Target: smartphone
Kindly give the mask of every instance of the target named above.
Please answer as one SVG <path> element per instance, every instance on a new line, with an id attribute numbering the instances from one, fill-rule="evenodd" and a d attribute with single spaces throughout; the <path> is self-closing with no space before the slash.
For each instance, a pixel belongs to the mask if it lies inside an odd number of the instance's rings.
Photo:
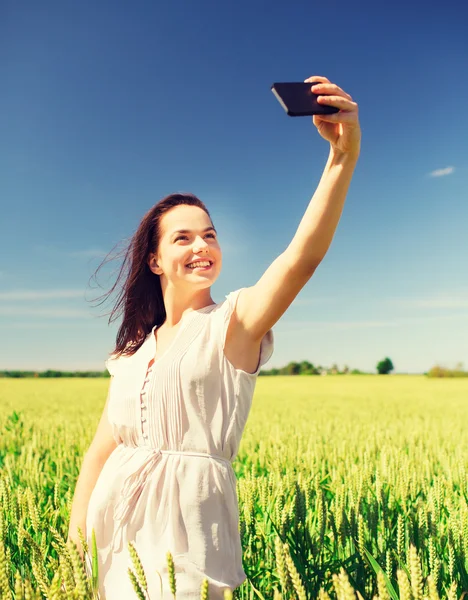
<path id="1" fill-rule="evenodd" d="M 326 114 L 331 114 L 339 112 L 339 108 L 328 105 L 322 105 L 317 102 L 317 96 L 321 94 L 312 92 L 311 88 L 315 82 L 280 82 L 272 84 L 271 89 L 273 93 L 286 112 L 290 116 L 306 116 Z"/>

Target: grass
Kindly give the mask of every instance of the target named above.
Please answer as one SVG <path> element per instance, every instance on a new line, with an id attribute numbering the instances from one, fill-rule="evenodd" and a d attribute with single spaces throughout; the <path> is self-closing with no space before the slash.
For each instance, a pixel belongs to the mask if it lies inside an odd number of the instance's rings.
<path id="1" fill-rule="evenodd" d="M 364 600 L 389 597 L 416 600 L 426 597 L 457 598 L 468 589 L 468 515 L 467 442 L 464 430 L 467 420 L 468 381 L 464 379 L 428 379 L 422 376 L 349 376 L 262 378 L 258 380 L 252 407 L 234 467 L 237 476 L 244 569 L 248 578 L 234 593 L 235 598 L 349 598 L 356 591 Z M 82 458 L 92 439 L 104 405 L 109 379 L 2 379 L 0 387 L 0 587 L 4 598 L 26 598 L 26 582 L 44 597 L 52 584 L 60 590 L 57 574 L 63 566 L 63 580 L 68 579 L 70 594 L 88 593 L 72 551 L 59 541 L 66 538 L 72 498 Z"/>

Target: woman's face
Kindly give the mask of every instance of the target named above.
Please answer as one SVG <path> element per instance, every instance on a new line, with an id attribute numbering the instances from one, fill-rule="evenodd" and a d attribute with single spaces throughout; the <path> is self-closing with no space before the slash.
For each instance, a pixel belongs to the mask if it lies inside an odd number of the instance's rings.
<path id="1" fill-rule="evenodd" d="M 181 205 L 173 208 L 164 215 L 161 220 L 161 237 L 157 255 L 151 254 L 149 264 L 152 271 L 161 276 L 161 283 L 164 289 L 168 284 L 179 287 L 192 287 L 206 288 L 211 286 L 217 278 L 221 270 L 222 264 L 222 253 L 217 238 L 217 234 L 213 227 L 210 219 L 204 210 L 197 206 Z M 212 261 L 212 266 L 206 270 L 201 268 L 191 269 L 187 265 L 192 262 L 200 259 Z M 179 230 L 187 230 L 181 234 Z"/>

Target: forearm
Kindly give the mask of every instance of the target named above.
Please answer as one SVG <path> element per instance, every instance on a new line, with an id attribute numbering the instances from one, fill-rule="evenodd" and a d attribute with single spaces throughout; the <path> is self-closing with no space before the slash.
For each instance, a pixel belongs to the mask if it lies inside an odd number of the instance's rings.
<path id="1" fill-rule="evenodd" d="M 318 186 L 310 202 L 295 234 L 287 250 L 293 254 L 296 261 L 302 261 L 307 268 L 316 268 L 327 252 L 332 240 L 343 210 L 346 197 L 358 157 L 337 154 L 331 149 L 327 163 Z"/>
<path id="2" fill-rule="evenodd" d="M 106 461 L 102 459 L 89 455 L 85 455 L 75 489 L 70 518 L 68 535 L 68 539 L 73 539 L 79 546 L 79 539 L 77 529 L 78 525 L 82 530 L 86 538 L 86 517 L 90 498 L 98 478 Z"/>

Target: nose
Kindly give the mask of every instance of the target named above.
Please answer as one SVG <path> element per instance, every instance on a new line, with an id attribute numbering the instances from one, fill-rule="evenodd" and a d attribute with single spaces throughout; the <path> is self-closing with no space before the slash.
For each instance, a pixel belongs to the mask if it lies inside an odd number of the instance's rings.
<path id="1" fill-rule="evenodd" d="M 204 240 L 199 236 L 196 238 L 195 239 L 194 246 L 192 247 L 199 249 L 204 249 L 208 247 L 208 245 L 206 241 Z"/>

